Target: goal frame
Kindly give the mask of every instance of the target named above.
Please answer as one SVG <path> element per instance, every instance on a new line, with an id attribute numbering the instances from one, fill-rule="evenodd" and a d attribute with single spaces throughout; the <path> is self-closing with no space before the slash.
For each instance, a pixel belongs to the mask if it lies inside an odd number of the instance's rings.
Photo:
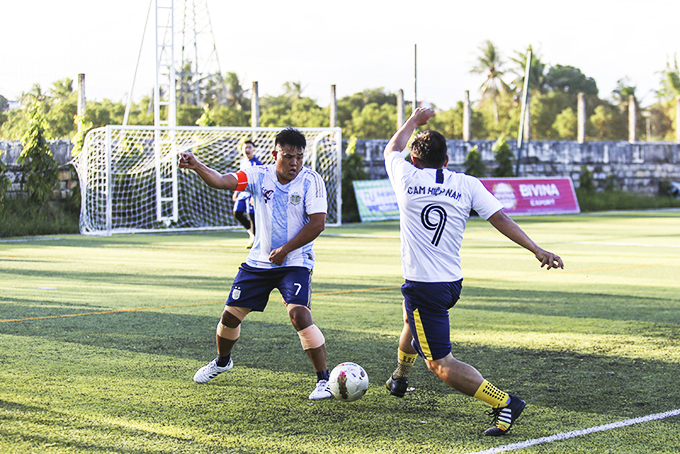
<path id="1" fill-rule="evenodd" d="M 225 140 L 237 140 L 228 134 L 240 135 L 240 143 L 246 138 L 255 137 L 269 145 L 270 149 L 258 145 L 258 154 L 269 156 L 274 148 L 273 137 L 284 127 L 205 127 L 131 126 L 110 125 L 87 132 L 82 151 L 72 160 L 79 177 L 81 195 L 80 234 L 107 236 L 119 233 L 148 233 L 216 230 L 233 229 L 239 226 L 231 214 L 231 200 L 229 212 L 230 221 L 224 225 L 204 225 L 193 227 L 177 227 L 180 202 L 180 181 L 193 171 L 179 169 L 177 164 L 179 153 L 203 146 L 199 139 L 197 144 L 177 143 L 181 134 L 224 134 Z M 154 159 L 155 192 L 148 197 L 156 197 L 155 226 L 117 226 L 114 222 L 114 173 L 113 166 L 120 143 L 125 144 L 129 133 L 148 134 L 144 146 L 147 172 L 151 171 L 148 161 Z M 330 158 L 332 163 L 329 168 L 319 172 L 326 182 L 329 200 L 326 226 L 341 226 L 342 199 L 341 193 L 342 137 L 341 128 L 319 128 L 301 127 L 296 129 L 305 134 L 307 141 L 304 166 L 316 171 L 320 153 L 320 143 L 324 142 L 325 158 Z M 230 156 L 234 160 L 234 149 L 230 148 Z M 240 169 L 233 167 L 225 171 L 236 171 Z M 90 222 L 89 218 L 97 218 L 98 222 Z M 91 201 L 96 196 L 96 203 Z"/>

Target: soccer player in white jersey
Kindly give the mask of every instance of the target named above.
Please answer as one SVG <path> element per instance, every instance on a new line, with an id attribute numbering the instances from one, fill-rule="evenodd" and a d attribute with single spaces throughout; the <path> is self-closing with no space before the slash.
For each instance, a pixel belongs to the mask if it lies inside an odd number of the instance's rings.
<path id="1" fill-rule="evenodd" d="M 235 173 L 222 174 L 204 165 L 190 153 L 181 153 L 179 167 L 194 170 L 209 186 L 220 189 L 245 191 L 254 196 L 257 228 L 255 242 L 245 262 L 241 265 L 235 278 L 216 332 L 217 358 L 198 370 L 194 376 L 196 383 L 205 383 L 233 367 L 231 356 L 232 347 L 239 337 L 241 323 L 250 310 L 263 311 L 274 288 L 278 289 L 282 295 L 291 321 L 299 336 L 303 348 L 309 356 L 317 376 L 317 385 L 309 397 L 312 401 L 332 397 L 328 383 L 329 373 L 327 366 L 324 335 L 314 323 L 310 312 L 311 286 L 311 274 L 314 264 L 313 242 L 324 229 L 327 209 L 327 196 L 324 182 L 320 175 L 302 165 L 306 143 L 304 135 L 294 128 L 287 128 L 276 135 L 274 151 L 275 164 L 249 167 Z"/>
<path id="2" fill-rule="evenodd" d="M 403 397 L 408 387 L 408 375 L 418 355 L 423 357 L 429 369 L 454 389 L 483 401 L 493 407 L 493 426 L 485 431 L 485 435 L 496 436 L 505 435 L 526 406 L 522 399 L 502 391 L 491 384 L 472 366 L 454 358 L 451 352 L 449 311 L 459 299 L 462 282 L 460 251 L 463 234 L 471 208 L 511 240 L 533 253 L 544 268 L 564 268 L 560 257 L 541 248 L 532 241 L 521 228 L 502 211 L 503 205 L 487 190 L 477 178 L 447 170 L 448 158 L 445 138 L 436 131 L 428 130 L 418 133 L 412 143 L 410 152 L 413 163 L 408 162 L 403 151 L 416 128 L 425 125 L 434 114 L 434 110 L 418 108 L 389 141 L 384 151 L 386 170 L 397 197 L 400 214 L 400 226 L 402 270 L 406 283 L 402 286 L 404 323 L 399 342 L 398 367 L 385 384 L 392 395 Z"/>

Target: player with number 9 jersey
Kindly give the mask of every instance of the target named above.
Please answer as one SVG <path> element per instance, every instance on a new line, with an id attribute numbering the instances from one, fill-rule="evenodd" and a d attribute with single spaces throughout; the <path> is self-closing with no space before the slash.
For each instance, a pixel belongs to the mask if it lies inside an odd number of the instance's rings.
<path id="1" fill-rule="evenodd" d="M 564 267 L 561 258 L 541 248 L 513 221 L 503 211 L 503 205 L 475 177 L 449 171 L 446 139 L 435 130 L 426 130 L 417 134 L 411 143 L 410 150 L 412 163 L 406 161 L 402 153 L 416 128 L 427 124 L 434 114 L 432 109 L 417 108 L 389 141 L 384 152 L 386 171 L 396 194 L 400 213 L 400 224 L 402 271 L 406 281 L 402 287 L 404 324 L 400 335 L 397 368 L 387 381 L 386 386 L 392 396 L 403 397 L 408 389 L 408 375 L 417 357 L 421 355 L 430 370 L 454 389 L 493 406 L 494 426 L 485 431 L 485 435 L 496 436 L 505 435 L 523 411 L 525 403 L 522 399 L 500 390 L 486 380 L 474 367 L 455 358 L 452 353 L 449 313 L 459 299 L 463 281 L 460 252 L 464 230 L 472 209 L 508 238 L 533 253 L 543 266 L 548 265 L 548 269 Z"/>
<path id="2" fill-rule="evenodd" d="M 390 153 L 386 158 L 386 170 L 396 194 L 400 212 L 400 230 L 402 254 L 402 271 L 405 279 L 422 282 L 447 282 L 460 280 L 462 276 L 460 250 L 466 224 L 472 208 L 486 220 L 504 206 L 487 190 L 477 178 L 445 169 L 424 168 L 419 169 L 403 158 L 400 153 Z"/>

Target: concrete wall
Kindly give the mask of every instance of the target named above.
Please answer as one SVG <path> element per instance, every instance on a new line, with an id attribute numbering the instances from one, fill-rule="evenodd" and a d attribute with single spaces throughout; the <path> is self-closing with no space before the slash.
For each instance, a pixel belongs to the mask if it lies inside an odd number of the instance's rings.
<path id="1" fill-rule="evenodd" d="M 661 142 L 638 143 L 620 142 L 587 142 L 582 144 L 569 141 L 531 141 L 522 149 L 522 164 L 519 176 L 534 177 L 552 176 L 571 177 L 577 187 L 582 165 L 586 166 L 594 175 L 596 185 L 603 187 L 608 176 L 612 176 L 616 185 L 626 190 L 649 194 L 656 193 L 659 181 L 666 179 L 680 183 L 680 144 Z M 462 172 L 465 158 L 470 149 L 477 145 L 490 173 L 495 164 L 492 148 L 495 141 L 475 141 L 447 140 L 450 161 L 448 169 Z M 372 179 L 386 178 L 382 153 L 388 140 L 358 140 L 356 150 L 364 157 L 365 167 Z M 67 164 L 71 158 L 72 143 L 68 140 L 50 141 L 50 147 L 56 160 L 62 167 L 60 173 L 60 194 L 63 198 L 67 192 L 75 183 L 76 174 Z M 21 191 L 21 174 L 16 162 L 22 148 L 19 142 L 0 142 L 0 160 L 8 165 L 8 174 L 13 183 L 12 192 Z M 508 144 L 517 157 L 516 141 L 510 140 Z"/>
<path id="2" fill-rule="evenodd" d="M 53 156 L 59 165 L 59 186 L 55 193 L 55 198 L 67 198 L 70 194 L 71 189 L 77 184 L 77 176 L 72 166 L 66 165 L 71 159 L 71 152 L 73 145 L 70 140 L 57 140 L 49 143 Z M 17 160 L 23 148 L 20 142 L 16 141 L 0 141 L 0 161 L 7 165 L 7 175 L 12 183 L 7 195 L 11 197 L 23 191 L 23 175 L 21 171 L 21 166 L 18 165 Z"/>
<path id="3" fill-rule="evenodd" d="M 539 177 L 550 176 L 571 177 L 577 187 L 581 171 L 581 166 L 585 164 L 589 171 L 593 172 L 596 185 L 603 187 L 607 178 L 611 175 L 616 185 L 626 190 L 649 194 L 656 193 L 659 181 L 666 179 L 680 183 L 680 144 L 660 142 L 638 143 L 632 144 L 628 142 L 587 142 L 582 144 L 569 141 L 534 141 L 526 144 L 522 151 L 520 177 Z M 448 140 L 449 170 L 463 172 L 466 155 L 476 145 L 490 173 L 495 164 L 492 148 L 496 141 L 476 141 Z M 359 140 L 357 144 L 356 151 L 364 157 L 366 171 L 370 173 L 372 179 L 386 178 L 382 153 L 388 140 Z M 514 155 L 517 156 L 516 140 L 508 142 Z"/>

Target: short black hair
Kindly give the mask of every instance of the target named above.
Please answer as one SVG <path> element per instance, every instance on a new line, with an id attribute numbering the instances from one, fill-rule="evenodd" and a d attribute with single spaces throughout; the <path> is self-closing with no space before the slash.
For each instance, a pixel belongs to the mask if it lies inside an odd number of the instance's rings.
<path id="1" fill-rule="evenodd" d="M 304 151 L 306 147 L 306 139 L 304 135 L 298 130 L 292 127 L 288 127 L 277 134 L 275 140 L 275 145 L 286 146 L 290 146 Z"/>
<path id="2" fill-rule="evenodd" d="M 417 158 L 424 167 L 429 168 L 442 168 L 446 162 L 447 154 L 447 147 L 446 140 L 443 135 L 436 131 L 432 130 L 425 130 L 417 134 L 411 145 L 411 156 Z"/>
<path id="3" fill-rule="evenodd" d="M 247 145 L 248 144 L 252 145 L 254 148 L 254 142 L 252 140 L 248 139 L 243 142 L 243 146 Z"/>

